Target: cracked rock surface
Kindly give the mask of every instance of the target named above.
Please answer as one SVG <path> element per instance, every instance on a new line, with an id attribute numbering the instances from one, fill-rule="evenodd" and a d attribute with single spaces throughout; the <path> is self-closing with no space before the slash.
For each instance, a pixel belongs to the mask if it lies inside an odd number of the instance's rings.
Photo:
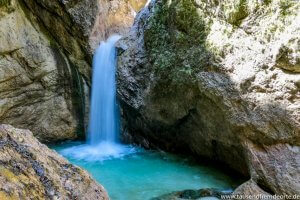
<path id="1" fill-rule="evenodd" d="M 109 199 L 105 190 L 102 186 L 94 181 L 87 172 L 71 164 L 58 154 L 57 153 L 38 141 L 29 130 L 17 129 L 9 125 L 0 125 L 0 199 L 22 199 L 26 200 L 37 199 L 62 200 L 76 199 L 85 200 L 107 200 Z"/>

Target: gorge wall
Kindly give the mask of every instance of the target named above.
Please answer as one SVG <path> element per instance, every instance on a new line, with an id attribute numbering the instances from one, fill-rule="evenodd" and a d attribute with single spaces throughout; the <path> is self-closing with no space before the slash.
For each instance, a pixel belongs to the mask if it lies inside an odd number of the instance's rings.
<path id="1" fill-rule="evenodd" d="M 24 2 L 12 0 L 1 6 L 0 30 L 1 34 L 0 59 L 1 81 L 1 98 L 0 115 L 1 123 L 8 123 L 21 128 L 28 128 L 35 132 L 38 138 L 44 141 L 51 141 L 57 138 L 64 139 L 71 138 L 75 138 L 77 131 L 82 131 L 83 123 L 82 119 L 79 115 L 83 110 L 81 104 L 83 104 L 80 88 L 84 80 L 79 73 L 79 70 L 88 77 L 88 75 L 85 71 L 89 69 L 88 64 L 84 60 L 84 54 L 81 48 L 83 44 L 79 44 L 75 38 L 69 34 L 61 19 L 57 20 L 52 16 L 54 12 L 49 10 L 55 6 L 55 0 L 51 5 L 37 4 L 33 1 Z M 72 64 L 67 56 L 65 50 L 61 45 L 66 45 L 66 47 L 72 55 L 68 56 L 75 58 Z M 45 15 L 42 19 L 32 13 L 30 8 L 35 10 L 40 16 Z M 55 34 L 51 34 L 47 29 L 49 27 L 56 29 Z M 82 61 L 82 65 L 73 65 L 76 63 Z M 56 43 L 56 39 L 60 40 L 61 44 Z"/>
<path id="2" fill-rule="evenodd" d="M 259 1 L 235 0 L 218 1 L 178 0 L 155 0 L 137 16 L 133 27 L 129 35 L 119 42 L 118 83 L 118 94 L 122 110 L 124 140 L 141 144 L 146 147 L 160 148 L 172 151 L 184 152 L 222 162 L 243 174 L 251 177 L 251 181 L 244 184 L 238 191 L 244 191 L 244 187 L 274 194 L 298 194 L 300 190 L 300 92 L 300 37 L 300 2 L 281 0 Z"/>
<path id="3" fill-rule="evenodd" d="M 12 124 L 16 127 L 29 129 L 34 132 L 38 139 L 44 142 L 51 142 L 59 140 L 72 139 L 83 137 L 87 125 L 89 106 L 89 94 L 91 78 L 91 65 L 93 52 L 101 40 L 105 40 L 111 33 L 126 33 L 132 24 L 136 12 L 144 5 L 145 1 L 131 0 L 114 1 L 100 0 L 63 1 L 57 0 L 52 1 L 36 0 L 5 0 L 0 2 L 0 123 Z"/>
<path id="4" fill-rule="evenodd" d="M 300 38 L 300 2 L 295 0 L 227 0 L 221 1 L 201 0 L 155 0 L 139 13 L 128 36 L 119 42 L 118 87 L 118 95 L 122 111 L 124 139 L 148 147 L 160 148 L 170 151 L 184 152 L 222 162 L 252 179 L 240 186 L 236 192 L 244 192 L 250 189 L 261 192 L 280 194 L 297 194 L 300 190 L 300 93 Z M 83 137 L 86 128 L 88 117 L 92 54 L 99 42 L 113 33 L 127 34 L 135 14 L 147 2 L 136 0 L 68 0 L 1 0 L 0 5 L 0 123 L 12 124 L 16 127 L 30 129 L 40 141 L 47 142 Z M 1 140 L 6 141 L 10 134 L 4 133 Z"/>

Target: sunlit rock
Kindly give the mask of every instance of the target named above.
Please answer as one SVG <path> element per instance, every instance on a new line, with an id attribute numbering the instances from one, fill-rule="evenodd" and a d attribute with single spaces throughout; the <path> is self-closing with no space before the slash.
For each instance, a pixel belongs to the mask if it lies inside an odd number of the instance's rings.
<path id="1" fill-rule="evenodd" d="M 26 200 L 33 199 L 58 199 L 65 200 L 72 199 L 89 200 L 94 199 L 105 200 L 109 199 L 106 192 L 102 186 L 94 181 L 87 172 L 71 164 L 55 152 L 39 142 L 38 141 L 29 130 L 17 129 L 9 125 L 0 125 L 0 190 L 0 199 L 22 199 Z"/>

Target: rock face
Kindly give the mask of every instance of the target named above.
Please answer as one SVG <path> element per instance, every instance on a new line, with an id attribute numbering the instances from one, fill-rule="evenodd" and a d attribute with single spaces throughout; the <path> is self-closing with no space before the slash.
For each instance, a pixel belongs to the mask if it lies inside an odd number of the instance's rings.
<path id="1" fill-rule="evenodd" d="M 250 180 L 241 185 L 236 189 L 232 195 L 251 195 L 256 196 L 261 195 L 262 197 L 265 196 L 271 195 L 263 190 L 258 186 L 257 185 L 253 180 Z M 254 199 L 256 198 L 251 198 Z M 259 198 L 262 199 L 264 198 Z"/>
<path id="2" fill-rule="evenodd" d="M 87 172 L 71 164 L 59 155 L 42 144 L 35 138 L 31 132 L 27 130 L 17 129 L 8 125 L 0 125 L 0 199 L 57 199 L 62 200 L 75 199 L 88 200 L 92 199 L 107 200 L 109 199 L 106 192 L 102 186 L 97 183 L 89 176 Z"/>
<path id="3" fill-rule="evenodd" d="M 39 0 L 6 0 L 0 2 L 0 122 L 14 125 L 16 127 L 29 129 L 35 133 L 38 139 L 44 142 L 51 142 L 59 140 L 73 139 L 79 136 L 83 137 L 88 122 L 89 97 L 92 56 L 94 49 L 100 41 L 105 39 L 111 32 L 124 33 L 133 22 L 133 8 L 140 9 L 139 1 L 117 1 L 95 0 L 65 1 L 55 0 L 51 1 Z M 99 23 L 109 19 L 104 26 L 98 26 Z M 105 18 L 108 14 L 111 18 Z"/>
<path id="4" fill-rule="evenodd" d="M 90 37 L 90 46 L 94 49 L 98 46 L 99 42 L 107 39 L 110 35 L 115 34 L 126 35 L 129 31 L 134 21 L 137 12 L 141 10 L 144 6 L 146 4 L 146 0 L 101 0 L 99 7 L 99 10 L 94 27 Z"/>
<path id="5" fill-rule="evenodd" d="M 0 72 L 0 122 L 4 123 L 8 123 L 21 128 L 27 128 L 35 132 L 40 140 L 48 142 L 57 140 L 72 139 L 83 133 L 84 121 L 83 122 L 84 110 L 84 83 L 88 81 L 90 67 L 85 58 L 88 53 L 87 49 L 81 50 L 87 45 L 83 42 L 79 44 L 81 37 L 67 35 L 68 31 L 58 26 L 64 26 L 62 19 L 56 20 L 57 17 L 52 16 L 55 11 L 63 15 L 55 5 L 59 1 L 47 1 L 50 5 L 45 5 L 41 2 L 37 5 L 30 1 L 26 2 L 11 0 L 5 5 L 1 5 L 0 18 Z M 81 32 L 73 30 L 74 33 L 81 34 Z M 46 21 L 41 23 L 41 18 Z M 51 8 L 56 10 L 51 12 Z M 35 11 L 40 15 L 35 15 Z M 67 37 L 69 41 L 64 41 Z M 32 11 L 30 9 L 37 9 Z"/>
<path id="6" fill-rule="evenodd" d="M 223 162 L 232 168 L 251 178 L 260 188 L 271 194 L 297 194 L 300 190 L 300 92 L 299 55 L 300 13 L 300 2 L 283 0 L 261 1 L 234 0 L 214 1 L 180 0 L 176 1 L 156 0 L 140 12 L 129 35 L 119 42 L 118 83 L 118 95 L 122 109 L 124 140 L 141 144 L 147 147 L 157 147 L 172 151 L 183 151 Z"/>

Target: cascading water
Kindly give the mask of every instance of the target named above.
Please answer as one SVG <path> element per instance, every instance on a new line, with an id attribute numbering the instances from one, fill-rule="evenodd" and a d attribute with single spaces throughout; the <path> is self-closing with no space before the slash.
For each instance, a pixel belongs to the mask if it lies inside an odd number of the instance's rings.
<path id="1" fill-rule="evenodd" d="M 115 81 L 116 59 L 116 55 L 115 44 L 121 37 L 117 35 L 112 35 L 107 41 L 103 41 L 97 49 L 94 56 L 93 63 L 92 91 L 91 104 L 90 117 L 87 143 L 65 149 L 62 153 L 77 159 L 84 160 L 104 160 L 112 157 L 117 158 L 135 152 L 135 149 L 130 146 L 123 145 L 118 142 L 119 130 L 119 114 L 116 99 L 116 85 Z"/>
<path id="2" fill-rule="evenodd" d="M 89 144 L 93 145 L 97 145 L 103 142 L 117 143 L 119 132 L 119 115 L 117 110 L 116 99 L 116 86 L 115 79 L 116 57 L 115 44 L 121 37 L 117 35 L 112 35 L 106 42 L 102 42 L 96 51 L 94 56 L 93 63 L 92 95 L 91 102 L 90 120 L 89 124 L 88 139 Z"/>

